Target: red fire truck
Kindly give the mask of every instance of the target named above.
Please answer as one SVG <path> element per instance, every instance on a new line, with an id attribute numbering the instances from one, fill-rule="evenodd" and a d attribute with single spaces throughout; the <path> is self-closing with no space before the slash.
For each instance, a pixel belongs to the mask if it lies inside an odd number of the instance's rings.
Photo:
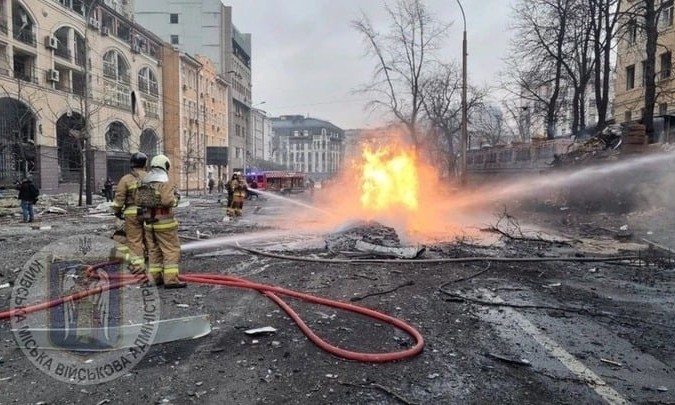
<path id="1" fill-rule="evenodd" d="M 256 188 L 262 191 L 278 192 L 284 194 L 292 194 L 304 192 L 305 188 L 305 177 L 303 173 L 280 171 L 264 171 L 249 173 L 246 178 L 249 188 L 255 190 Z"/>

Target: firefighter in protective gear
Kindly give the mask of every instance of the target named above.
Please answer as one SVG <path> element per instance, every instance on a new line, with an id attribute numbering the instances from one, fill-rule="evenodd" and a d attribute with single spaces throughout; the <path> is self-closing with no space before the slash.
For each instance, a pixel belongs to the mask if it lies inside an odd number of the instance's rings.
<path id="1" fill-rule="evenodd" d="M 144 268 L 145 264 L 145 250 L 142 221 L 137 216 L 137 207 L 135 203 L 135 195 L 141 180 L 146 174 L 145 168 L 147 164 L 147 156 L 143 153 L 138 152 L 133 154 L 130 161 L 131 165 L 131 169 L 130 173 L 122 177 L 117 186 L 112 206 L 114 214 L 120 219 L 124 220 L 124 229 L 126 236 L 126 243 L 117 248 L 117 254 L 134 267 L 138 269 Z"/>
<path id="2" fill-rule="evenodd" d="M 247 185 L 245 181 L 241 179 L 238 173 L 234 173 L 230 181 L 226 185 L 228 192 L 232 192 L 232 198 L 229 202 L 228 208 L 226 212 L 229 217 L 240 216 L 242 215 L 243 204 L 247 194 Z"/>
<path id="3" fill-rule="evenodd" d="M 170 163 L 169 159 L 163 155 L 156 155 L 151 162 L 151 171 L 143 178 L 136 200 L 140 210 L 144 224 L 145 240 L 148 252 L 148 272 L 158 286 L 163 284 L 165 288 L 182 288 L 187 285 L 179 281 L 179 270 L 181 255 L 178 234 L 178 223 L 174 217 L 173 208 L 177 206 L 180 198 L 174 185 L 170 180 L 168 174 Z"/>

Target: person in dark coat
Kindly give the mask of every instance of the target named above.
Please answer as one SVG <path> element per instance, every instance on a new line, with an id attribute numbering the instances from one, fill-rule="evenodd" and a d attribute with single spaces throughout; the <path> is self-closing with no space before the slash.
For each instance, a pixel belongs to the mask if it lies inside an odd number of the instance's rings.
<path id="1" fill-rule="evenodd" d="M 30 179 L 24 178 L 21 183 L 16 186 L 19 192 L 17 199 L 21 200 L 21 205 L 23 217 L 23 222 L 25 223 L 34 221 L 34 214 L 33 205 L 36 203 L 39 196 L 39 190 L 33 183 Z"/>
<path id="2" fill-rule="evenodd" d="M 112 202 L 113 200 L 113 186 L 114 184 L 111 178 L 108 177 L 104 185 L 104 191 L 107 203 L 108 202 Z"/>

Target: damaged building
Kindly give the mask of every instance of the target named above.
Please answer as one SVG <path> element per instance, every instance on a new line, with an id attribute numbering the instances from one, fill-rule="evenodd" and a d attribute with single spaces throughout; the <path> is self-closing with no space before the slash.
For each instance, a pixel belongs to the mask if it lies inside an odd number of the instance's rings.
<path id="1" fill-rule="evenodd" d="M 46 193 L 76 191 L 85 170 L 84 144 L 89 139 L 92 152 L 89 161 L 92 168 L 92 186 L 100 190 L 107 176 L 117 181 L 127 170 L 130 153 L 140 150 L 151 155 L 162 150 L 163 127 L 159 117 L 162 113 L 161 90 L 162 76 L 161 57 L 162 41 L 139 26 L 112 6 L 102 2 L 92 9 L 87 8 L 89 3 L 75 0 L 43 1 L 0 0 L 0 184 L 6 187 L 24 176 L 31 176 Z M 90 124 L 85 132 L 85 122 Z"/>

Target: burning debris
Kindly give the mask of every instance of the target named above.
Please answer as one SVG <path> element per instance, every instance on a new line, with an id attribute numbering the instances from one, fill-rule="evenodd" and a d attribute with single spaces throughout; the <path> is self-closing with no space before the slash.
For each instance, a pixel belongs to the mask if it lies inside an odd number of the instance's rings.
<path id="1" fill-rule="evenodd" d="M 325 240 L 327 249 L 334 254 L 341 254 L 351 256 L 370 256 L 389 257 L 409 259 L 415 258 L 421 255 L 425 250 L 425 248 L 415 247 L 406 247 L 401 245 L 400 239 L 395 229 L 381 224 L 374 221 L 364 221 L 351 224 L 342 230 L 328 235 Z"/>
<path id="2" fill-rule="evenodd" d="M 326 238 L 326 248 L 333 253 L 348 251 L 355 251 L 357 242 L 360 241 L 380 246 L 397 248 L 402 246 L 398 234 L 394 228 L 388 227 L 374 221 L 364 221 L 348 225 L 345 229 L 339 231 L 328 235 Z"/>

